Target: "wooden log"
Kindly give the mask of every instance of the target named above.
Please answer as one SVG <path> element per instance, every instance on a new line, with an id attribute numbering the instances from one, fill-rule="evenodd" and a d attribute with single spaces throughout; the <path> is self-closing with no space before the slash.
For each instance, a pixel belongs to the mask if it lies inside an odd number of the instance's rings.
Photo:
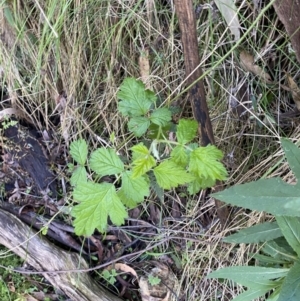
<path id="1" fill-rule="evenodd" d="M 43 276 L 50 282 L 52 286 L 62 291 L 74 301 L 121 301 L 121 299 L 99 286 L 91 277 L 88 273 L 80 272 L 66 272 L 69 270 L 86 269 L 88 266 L 85 260 L 76 253 L 71 253 L 60 249 L 49 241 L 44 237 L 33 230 L 15 216 L 8 212 L 0 209 L 0 243 L 15 253 L 23 259 L 36 270 L 40 272 L 51 271 L 67 271 L 64 273 L 43 273 Z"/>

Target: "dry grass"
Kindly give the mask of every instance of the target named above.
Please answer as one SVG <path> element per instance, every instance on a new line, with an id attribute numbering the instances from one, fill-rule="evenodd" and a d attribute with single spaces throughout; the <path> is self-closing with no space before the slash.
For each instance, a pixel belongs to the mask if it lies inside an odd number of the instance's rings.
<path id="1" fill-rule="evenodd" d="M 1 100 L 1 108 L 14 107 L 22 117 L 42 130 L 46 129 L 58 143 L 68 146 L 70 142 L 80 137 L 87 139 L 92 147 L 113 143 L 123 154 L 127 154 L 132 142 L 127 131 L 126 122 L 116 112 L 117 102 L 116 93 L 121 82 L 127 76 L 139 77 L 141 72 L 138 62 L 140 56 L 149 50 L 150 74 L 146 82 L 161 98 L 171 104 L 186 104 L 182 114 L 190 115 L 190 110 L 184 90 L 184 64 L 178 24 L 170 1 L 113 0 L 102 1 L 82 0 L 20 1 L 14 0 L 8 6 L 2 2 L 0 20 L 4 33 L 1 37 L 0 56 L 2 91 L 8 98 Z M 289 54 L 289 42 L 277 17 L 271 8 L 262 15 L 253 6 L 252 2 L 241 1 L 237 4 L 244 33 L 253 26 L 236 48 L 223 20 L 216 9 L 207 4 L 203 6 L 198 18 L 198 37 L 203 69 L 207 72 L 205 83 L 217 145 L 225 154 L 225 163 L 230 173 L 228 184 L 244 183 L 266 176 L 285 176 L 289 181 L 293 180 L 282 160 L 282 153 L 277 139 L 282 136 L 290 136 L 297 142 L 300 137 L 297 120 L 279 120 L 278 113 L 292 110 L 294 106 L 290 93 L 281 88 L 285 81 L 285 71 L 297 80 L 299 76 L 299 67 L 294 55 Z M 237 246 L 221 243 L 222 237 L 228 233 L 266 220 L 266 215 L 235 210 L 231 224 L 223 231 L 218 223 L 202 234 L 196 233 L 191 224 L 208 212 L 214 212 L 212 200 L 207 200 L 205 204 L 198 198 L 189 198 L 186 206 L 180 207 L 187 218 L 179 227 L 196 240 L 176 251 L 176 255 L 184 266 L 179 276 L 180 288 L 177 293 L 184 300 L 230 300 L 243 289 L 229 283 L 206 280 L 205 276 L 214 269 L 230 265 L 244 265 L 249 261 L 250 246 Z M 273 85 L 268 83 L 240 67 L 239 53 L 245 49 L 255 57 L 255 63 L 272 75 Z M 240 118 L 230 106 L 229 99 L 236 96 L 237 106 L 242 107 L 244 117 Z M 243 100 L 237 92 L 241 87 L 245 87 L 248 94 Z M 165 217 L 171 209 L 160 204 Z M 172 191 L 171 196 L 180 203 L 182 198 Z M 108 142 L 112 132 L 115 136 L 114 142 Z M 193 1 L 198 8 L 200 1 Z"/>

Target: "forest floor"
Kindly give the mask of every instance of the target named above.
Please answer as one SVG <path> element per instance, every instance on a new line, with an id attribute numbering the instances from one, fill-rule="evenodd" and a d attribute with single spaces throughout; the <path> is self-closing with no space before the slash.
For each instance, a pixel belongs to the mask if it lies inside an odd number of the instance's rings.
<path id="1" fill-rule="evenodd" d="M 0 5 L 1 38 L 0 53 L 0 119 L 10 108 L 23 127 L 34 129 L 37 140 L 45 141 L 52 172 L 56 176 L 57 193 L 55 204 L 57 211 L 41 202 L 36 206 L 31 205 L 35 198 L 26 198 L 36 213 L 42 208 L 48 215 L 71 225 L 71 218 L 64 209 L 65 204 L 73 204 L 68 166 L 72 161 L 69 149 L 71 142 L 81 138 L 87 140 L 90 152 L 100 146 L 112 145 L 122 157 L 129 158 L 132 145 L 145 140 L 132 137 L 128 132 L 127 120 L 117 112 L 118 103 L 117 92 L 125 77 L 141 78 L 148 88 L 155 92 L 161 104 L 172 108 L 174 123 L 181 117 L 193 118 L 189 96 L 186 91 L 184 61 L 179 27 L 172 1 L 110 0 L 94 1 L 42 0 L 38 1 L 3 1 Z M 291 177 L 280 147 L 279 137 L 288 137 L 295 141 L 300 139 L 298 111 L 292 93 L 285 88 L 292 82 L 299 82 L 299 65 L 284 28 L 269 1 L 236 1 L 241 37 L 237 42 L 219 11 L 211 2 L 195 0 L 194 5 L 197 21 L 197 29 L 201 67 L 205 73 L 204 82 L 216 145 L 224 154 L 223 162 L 229 175 L 223 187 L 252 181 L 265 177 L 280 176 L 286 179 Z M 236 245 L 222 242 L 223 237 L 240 229 L 271 219 L 270 215 L 231 207 L 230 217 L 225 228 L 218 220 L 213 200 L 207 190 L 191 197 L 183 187 L 167 191 L 160 197 L 153 191 L 141 205 L 129 211 L 129 219 L 124 226 L 110 227 L 106 235 L 96 233 L 94 237 L 102 246 L 93 248 L 89 261 L 91 267 L 117 256 L 139 251 L 140 255 L 123 262 L 140 276 L 145 275 L 153 284 L 157 279 L 149 273 L 152 268 L 160 264 L 167 266 L 174 274 L 178 284 L 173 289 L 175 300 L 204 301 L 230 300 L 243 291 L 243 287 L 205 278 L 211 271 L 227 266 L 248 264 L 260 246 Z M 118 269 L 99 270 L 91 274 L 95 279 L 125 300 L 140 300 L 139 287 L 132 273 L 120 265 Z M 8 202 L 10 196 L 21 209 L 24 204 L 15 195 L 15 181 L 12 187 L 1 185 L 1 202 Z M 10 297 L 12 291 L 3 293 L 9 300 L 29 300 L 30 284 L 27 291 Z M 7 275 L 2 277 L 5 288 L 9 287 L 13 278 Z M 82 238 L 75 237 L 85 251 L 90 248 Z M 51 290 L 46 298 L 60 298 Z M 52 241 L 74 251 L 76 247 Z M 15 265 L 5 263 L 0 259 L 0 265 Z M 8 252 L 1 252 L 2 257 L 8 256 Z M 139 231 L 134 230 L 139 225 Z"/>

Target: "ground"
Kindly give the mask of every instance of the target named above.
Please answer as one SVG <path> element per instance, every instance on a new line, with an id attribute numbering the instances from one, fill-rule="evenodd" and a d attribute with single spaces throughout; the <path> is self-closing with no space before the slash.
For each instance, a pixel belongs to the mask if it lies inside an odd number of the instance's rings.
<path id="1" fill-rule="evenodd" d="M 176 124 L 181 117 L 193 119 L 189 96 L 186 90 L 184 60 L 179 27 L 172 1 L 105 1 L 61 1 L 37 1 L 6 1 L 0 6 L 1 31 L 0 59 L 1 87 L 0 118 L 6 112 L 14 119 L 2 120 L 1 139 L 1 180 L 6 175 L 8 186 L 1 186 L 1 202 L 22 208 L 22 214 L 41 216 L 47 221 L 54 217 L 59 222 L 72 227 L 72 218 L 63 206 L 73 204 L 70 165 L 74 163 L 70 155 L 70 143 L 82 138 L 87 141 L 90 152 L 99 147 L 113 146 L 126 163 L 131 156 L 131 147 L 141 141 L 148 143 L 144 137 L 138 139 L 129 134 L 127 124 L 128 120 L 118 113 L 118 90 L 125 77 L 141 78 L 148 88 L 156 93 L 160 105 L 173 109 L 172 121 Z M 296 85 L 299 81 L 299 65 L 288 36 L 271 3 L 263 1 L 236 1 L 241 38 L 236 41 L 224 18 L 215 5 L 208 1 L 193 1 L 197 19 L 198 42 L 207 100 L 217 147 L 224 153 L 223 162 L 229 174 L 228 179 L 222 184 L 226 187 L 276 175 L 290 182 L 294 180 L 284 161 L 278 138 L 283 136 L 299 141 L 299 120 Z M 111 225 L 106 235 L 96 232 L 88 241 L 67 230 L 56 230 L 65 237 L 59 241 L 53 233 L 51 240 L 62 248 L 78 252 L 93 266 L 119 257 L 141 277 L 148 274 L 158 260 L 172 269 L 178 281 L 175 289 L 179 300 L 230 300 L 244 289 L 229 283 L 204 278 L 210 272 L 223 266 L 248 264 L 256 247 L 223 243 L 222 237 L 240 229 L 273 218 L 266 214 L 231 208 L 230 220 L 225 227 L 218 220 L 213 200 L 209 196 L 211 189 L 192 196 L 183 187 L 164 192 L 163 198 L 155 189 L 138 208 L 130 210 L 128 223 L 120 227 Z M 17 182 L 15 176 L 21 167 L 11 168 L 11 158 L 4 155 L 7 138 L 4 133 L 4 123 L 15 120 L 40 143 L 45 151 L 46 180 L 55 175 L 57 196 L 41 187 L 34 187 L 29 193 L 24 168 Z M 119 266 L 115 276 L 111 269 L 95 271 L 93 277 L 126 300 L 140 300 L 137 282 L 132 273 Z M 27 154 L 31 153 L 31 143 L 27 144 Z M 105 181 L 114 182 L 115 178 L 109 176 Z M 39 231 L 46 231 L 40 221 Z M 22 263 L 5 263 L 1 265 L 19 265 Z M 2 276 L 8 286 L 9 279 Z M 6 173 L 9 168 L 13 175 Z M 129 256 L 137 251 L 137 256 Z"/>

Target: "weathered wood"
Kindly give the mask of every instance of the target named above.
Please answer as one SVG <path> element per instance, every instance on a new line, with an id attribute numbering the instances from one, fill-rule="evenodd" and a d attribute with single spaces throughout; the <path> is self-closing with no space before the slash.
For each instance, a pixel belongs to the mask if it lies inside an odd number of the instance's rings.
<path id="1" fill-rule="evenodd" d="M 76 253 L 72 253 L 64 251 L 52 244 L 45 238 L 26 225 L 16 217 L 8 212 L 0 209 L 0 244 L 5 246 L 23 259 L 31 266 L 38 271 L 58 271 L 82 269 L 88 268 L 86 261 Z M 42 275 L 56 288 L 62 291 L 74 301 L 121 301 L 121 299 L 110 293 L 100 286 L 92 279 L 88 273 L 76 273 L 66 272 L 64 273 L 46 273 Z"/>
<path id="2" fill-rule="evenodd" d="M 187 84 L 189 85 L 193 84 L 190 90 L 190 102 L 191 100 L 194 116 L 200 126 L 202 145 L 204 146 L 215 143 L 211 121 L 209 115 L 204 86 L 203 79 L 199 80 L 199 79 L 203 74 L 202 70 L 200 66 L 200 61 L 198 44 L 196 26 L 196 20 L 192 0 L 174 0 L 175 8 L 178 17 L 181 34 L 181 40 L 183 45 L 186 75 L 187 79 Z M 222 224 L 225 224 L 229 215 L 228 207 L 222 202 L 218 200 L 215 200 L 218 216 Z"/>

